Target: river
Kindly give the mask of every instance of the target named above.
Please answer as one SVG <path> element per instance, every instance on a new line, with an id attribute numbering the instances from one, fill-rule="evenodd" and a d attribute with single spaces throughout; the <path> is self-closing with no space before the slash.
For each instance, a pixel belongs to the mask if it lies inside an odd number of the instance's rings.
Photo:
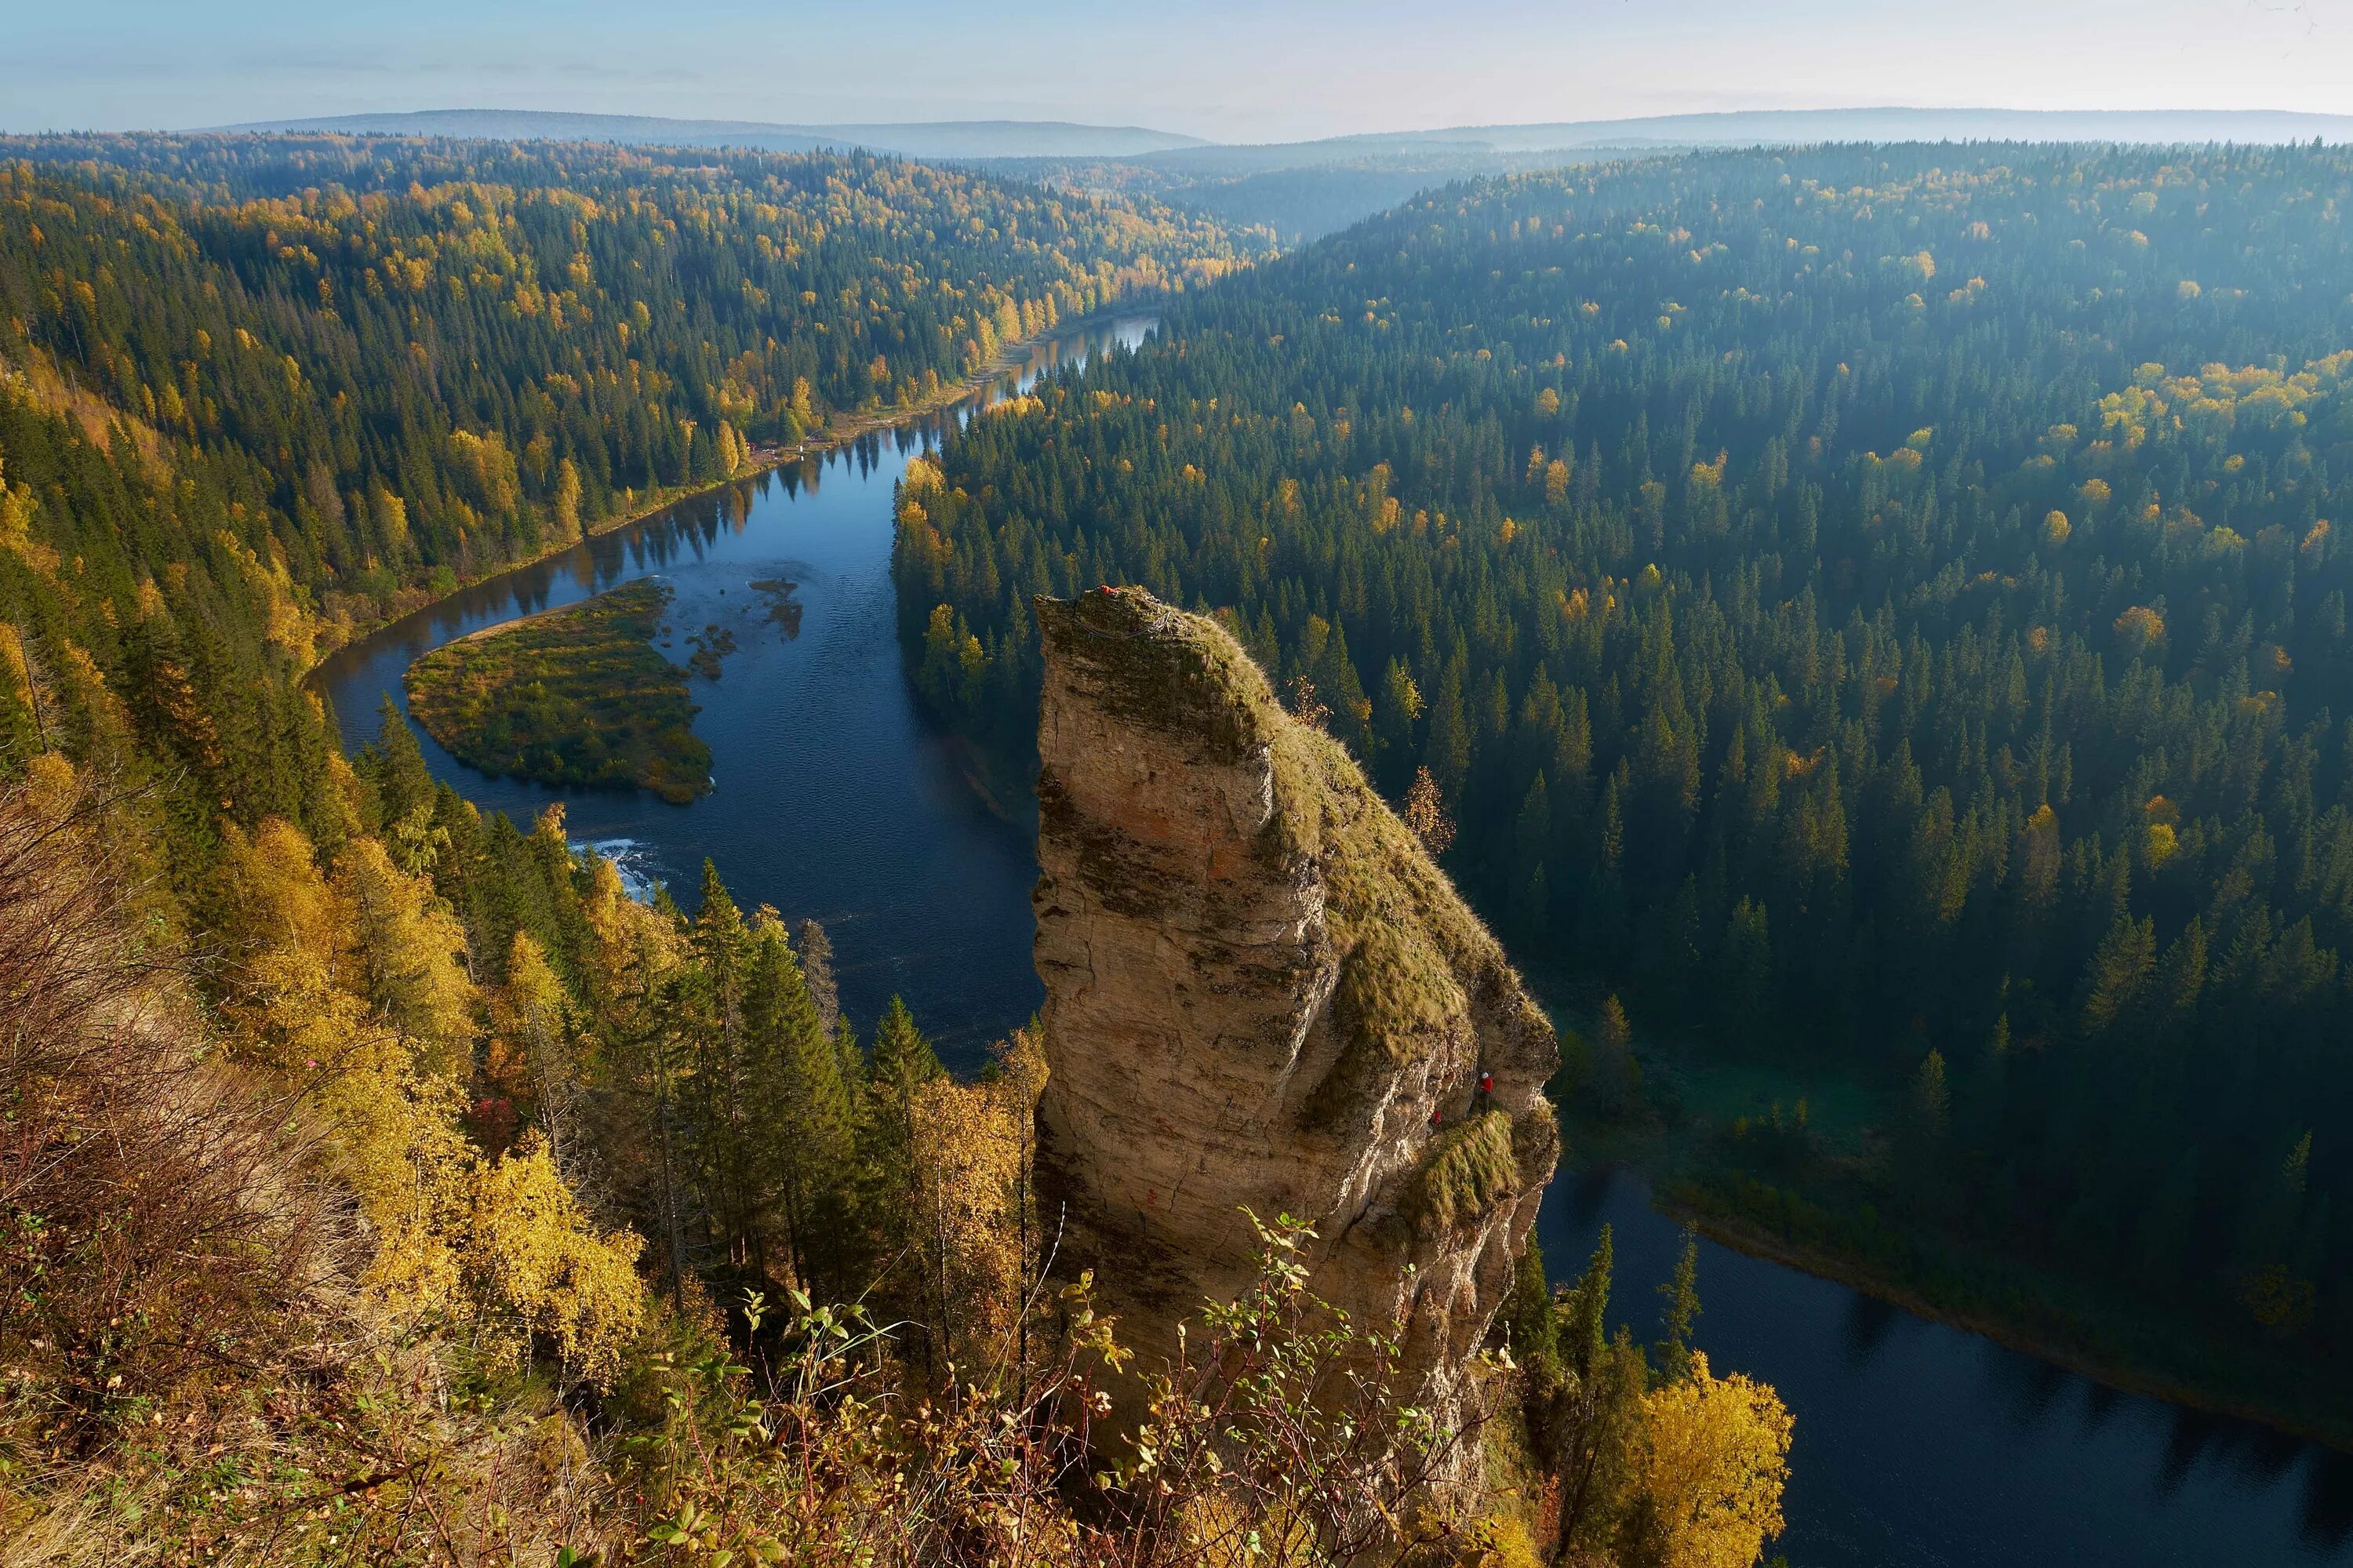
<path id="1" fill-rule="evenodd" d="M 526 820 L 561 798 L 573 838 L 607 848 L 636 876 L 666 880 L 690 896 L 706 855 L 718 862 L 738 902 L 823 920 L 835 944 L 844 1005 L 862 1027 L 899 993 L 955 1065 L 976 1065 L 988 1042 L 1027 1020 L 1043 996 L 1029 962 L 1035 863 L 1027 832 L 990 813 L 915 708 L 902 671 L 890 571 L 892 485 L 909 456 L 930 448 L 972 407 L 1028 387 L 1043 372 L 1145 337 L 1149 317 L 1077 328 L 1046 343 L 964 408 L 702 497 L 466 590 L 335 653 L 317 672 L 353 751 L 375 736 L 377 706 L 417 655 L 463 633 L 654 575 L 674 585 L 670 655 L 683 663 L 688 635 L 716 626 L 735 638 L 716 681 L 691 676 L 699 734 L 712 747 L 714 790 L 691 806 L 485 778 L 420 736 L 430 767 L 482 807 Z M 1782 1551 L 1795 1568 L 2025 1568 L 2046 1564 L 2254 1565 L 2353 1563 L 2353 1457 L 2100 1385 L 1976 1335 L 1924 1320 L 1837 1284 L 1703 1243 L 1699 1343 L 1717 1363 L 1774 1383 L 1797 1416 Z M 1615 1230 L 1619 1315 L 1645 1338 L 1656 1330 L 1652 1285 L 1668 1277 L 1680 1237 L 1630 1172 L 1564 1172 L 1547 1196 L 1539 1231 L 1556 1277 L 1578 1268 L 1604 1222 Z M 752 583 L 790 581 L 797 619 Z"/>
<path id="2" fill-rule="evenodd" d="M 893 487 L 909 456 L 933 449 L 955 420 L 1113 344 L 1134 346 L 1153 327 L 1149 316 L 1086 324 L 1032 346 L 1026 359 L 959 407 L 701 496 L 462 591 L 331 654 L 313 678 L 336 712 L 347 751 L 374 738 L 384 695 L 406 707 L 401 674 L 424 652 L 480 628 L 579 600 L 625 582 L 657 576 L 673 586 L 669 656 L 684 664 L 690 636 L 717 625 L 735 639 L 715 681 L 690 674 L 697 732 L 713 750 L 712 791 L 689 807 L 672 806 L 649 795 L 559 789 L 473 771 L 419 732 L 428 765 L 480 806 L 526 822 L 552 800 L 563 800 L 570 836 L 612 853 L 632 877 L 664 880 L 691 901 L 705 858 L 715 860 L 742 906 L 771 902 L 790 919 L 818 918 L 833 941 L 843 1003 L 860 1026 L 871 1025 L 893 994 L 902 995 L 951 1062 L 978 1062 L 990 1041 L 1025 1022 L 1043 1000 L 1029 958 L 1035 861 L 1028 833 L 993 816 L 970 789 L 945 742 L 924 726 L 902 673 L 891 566 Z M 789 581 L 791 612 L 774 614 L 776 595 L 750 585 Z"/>

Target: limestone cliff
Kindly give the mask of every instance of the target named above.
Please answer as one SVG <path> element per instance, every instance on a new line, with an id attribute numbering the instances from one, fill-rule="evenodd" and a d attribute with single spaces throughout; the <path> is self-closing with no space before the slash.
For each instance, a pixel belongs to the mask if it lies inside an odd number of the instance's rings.
<path id="1" fill-rule="evenodd" d="M 1485 930 L 1336 741 L 1283 713 L 1261 672 L 1222 628 L 1130 588 L 1037 605 L 1044 652 L 1036 960 L 1048 994 L 1042 1020 L 1050 1074 L 1039 1111 L 1039 1191 L 1049 1229 L 1060 1218 L 1064 1266 L 1096 1266 L 1101 1304 L 1122 1317 L 1121 1336 L 1154 1365 L 1174 1348 L 1175 1326 L 1208 1298 L 1231 1298 L 1250 1278 L 1255 1245 L 1240 1206 L 1316 1224 L 1315 1290 L 1365 1321 L 1406 1323 L 1411 1370 L 1428 1399 L 1459 1401 L 1461 1363 L 1486 1332 L 1554 1167 L 1558 1138 L 1541 1088 L 1557 1062 L 1554 1033 Z"/>

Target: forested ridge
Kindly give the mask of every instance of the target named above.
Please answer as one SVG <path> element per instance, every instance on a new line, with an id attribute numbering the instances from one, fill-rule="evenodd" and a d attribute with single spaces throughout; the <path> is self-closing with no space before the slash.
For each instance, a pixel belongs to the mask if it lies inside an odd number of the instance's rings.
<path id="1" fill-rule="evenodd" d="M 13 649 L 0 694 L 0 742 L 16 760 L 59 746 L 156 780 L 181 834 L 163 865 L 200 930 L 220 825 L 279 816 L 317 832 L 332 740 L 298 676 L 328 646 L 470 576 L 568 541 L 638 494 L 720 479 L 746 466 L 750 443 L 796 440 L 842 409 L 874 408 L 963 376 L 1027 330 L 1223 267 L 1230 252 L 1214 229 L 893 161 L 632 151 L 314 138 L 128 137 L 15 141 L 0 175 L 0 605 Z"/>
<path id="2" fill-rule="evenodd" d="M 1591 161 L 1600 155 L 1588 151 L 1504 152 L 1483 144 L 1439 143 L 1406 149 L 1255 147 L 1187 149 L 1172 155 L 1110 158 L 1020 157 L 980 160 L 976 166 L 1011 177 L 1085 193 L 1166 201 L 1208 216 L 1236 230 L 1271 237 L 1289 249 L 1349 225 L 1435 186 L 1476 177 Z"/>
<path id="3" fill-rule="evenodd" d="M 1028 755 L 1038 660 L 1029 598 L 1124 581 L 1216 611 L 1399 800 L 1423 769 L 1459 831 L 1447 862 L 1529 967 L 1694 1036 L 1703 1054 L 1879 1085 L 1890 1112 L 1859 1160 L 1829 1160 L 1798 1106 L 1722 1129 L 1704 1202 L 1903 1272 L 1941 1236 L 2187 1320 L 2251 1397 L 2326 1424 L 2353 1332 L 2353 1266 L 2335 1210 L 2353 1202 L 2353 1159 L 2334 1134 L 2353 1107 L 2347 945 L 2353 938 L 2353 577 L 2339 517 L 2353 457 L 2353 270 L 2342 217 L 2353 162 L 2340 150 L 1979 146 L 1704 154 L 1451 186 L 1173 307 L 1158 338 L 982 418 L 902 487 L 897 557 L 904 634 L 928 703 L 1013 772 Z M 1623 1068 L 1596 1053 L 1581 1088 L 1589 1106 L 1620 1100 Z"/>
<path id="4" fill-rule="evenodd" d="M 906 408 L 973 375 L 1004 346 L 1127 296 L 1208 281 L 1236 260 L 1222 231 L 1165 208 L 1090 201 L 890 159 L 338 138 L 108 137 L 0 141 L 0 362 L 81 401 L 94 438 L 119 417 L 151 453 L 183 445 L 205 450 L 243 514 L 239 544 L 281 561 L 331 641 L 435 589 L 565 541 L 642 498 L 741 471 L 759 446 L 819 435 L 836 417 Z"/>

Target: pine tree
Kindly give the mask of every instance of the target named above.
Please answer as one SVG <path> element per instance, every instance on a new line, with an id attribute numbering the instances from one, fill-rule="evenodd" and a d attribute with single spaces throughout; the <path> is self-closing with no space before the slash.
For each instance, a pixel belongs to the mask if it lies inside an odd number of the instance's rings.
<path id="1" fill-rule="evenodd" d="M 870 1063 L 859 1150 L 860 1230 L 865 1243 L 882 1263 L 885 1288 L 898 1293 L 907 1315 L 920 1318 L 930 1281 L 911 1227 L 918 1212 L 915 1153 L 918 1100 L 927 1086 L 946 1075 L 933 1047 L 916 1026 L 902 998 L 894 996 L 877 1027 Z"/>
<path id="2" fill-rule="evenodd" d="M 1567 1364 L 1579 1377 L 1589 1376 L 1608 1346 L 1606 1319 L 1614 1270 L 1614 1241 L 1612 1226 L 1604 1224 L 1586 1268 L 1561 1305 L 1556 1343 Z"/>
<path id="3" fill-rule="evenodd" d="M 1497 1313 L 1514 1362 L 1522 1369 L 1533 1400 L 1543 1398 L 1561 1379 L 1558 1361 L 1559 1328 L 1546 1275 L 1541 1248 L 1534 1234 L 1529 1236 L 1515 1264 L 1513 1283 Z"/>
<path id="4" fill-rule="evenodd" d="M 1603 1114 L 1613 1117 L 1629 1115 L 1638 1107 L 1641 1089 L 1641 1068 L 1632 1053 L 1632 1033 L 1630 1019 L 1616 995 L 1606 997 L 1596 1022 L 1587 1078 L 1595 1102 Z"/>
<path id="5" fill-rule="evenodd" d="M 763 1185 L 775 1195 L 796 1277 L 814 1292 L 842 1296 L 856 1289 L 844 1237 L 854 1196 L 855 1128 L 849 1087 L 842 1081 L 840 1065 L 779 921 L 761 921 L 746 987 L 747 1030 L 758 1082 L 752 1100 L 761 1121 Z"/>
<path id="6" fill-rule="evenodd" d="M 681 974 L 680 993 L 689 1038 L 681 1104 L 693 1142 L 709 1218 L 732 1266 L 765 1273 L 765 1235 L 754 1065 L 745 1018 L 745 985 L 754 940 L 712 861 L 705 859 L 698 911 L 687 932 L 689 963 Z"/>
<path id="7" fill-rule="evenodd" d="M 2079 1013 L 2080 1024 L 2085 1035 L 2100 1035 L 2119 1021 L 2141 998 L 2155 965 L 2155 928 L 2152 917 L 2133 918 L 2127 910 L 2117 915 L 2086 969 Z"/>
<path id="8" fill-rule="evenodd" d="M 1697 1232 L 1686 1226 L 1673 1277 L 1658 1289 L 1662 1299 L 1662 1334 L 1658 1348 L 1661 1374 L 1671 1383 L 1683 1380 L 1692 1371 L 1694 1354 L 1691 1340 L 1701 1309 L 1696 1288 Z"/>
<path id="9" fill-rule="evenodd" d="M 1614 1270 L 1612 1229 L 1605 1224 L 1587 1266 L 1575 1287 L 1556 1299 L 1558 1385 L 1543 1405 L 1537 1420 L 1539 1450 L 1558 1478 L 1560 1491 L 1557 1544 L 1563 1555 L 1599 1552 L 1614 1531 L 1627 1483 L 1629 1449 L 1638 1429 L 1649 1372 L 1643 1353 L 1622 1327 L 1612 1338 L 1605 1329 Z"/>
<path id="10" fill-rule="evenodd" d="M 822 925 L 814 919 L 804 919 L 796 931 L 801 971 L 825 1034 L 834 1033 L 840 1017 L 839 993 L 834 973 L 832 945 Z"/>
<path id="11" fill-rule="evenodd" d="M 1924 1059 L 1915 1077 L 1912 1092 L 1911 1114 L 1923 1137 L 1932 1139 L 1941 1136 L 1947 1118 L 1949 1102 L 1945 1059 L 1940 1052 L 1931 1049 Z"/>
<path id="12" fill-rule="evenodd" d="M 379 731 L 375 744 L 361 756 L 360 772 L 374 785 L 378 801 L 382 837 L 396 864 L 408 874 L 429 874 L 435 869 L 440 850 L 446 846 L 447 835 L 433 832 L 438 793 L 416 736 L 388 692 L 379 709 Z"/>

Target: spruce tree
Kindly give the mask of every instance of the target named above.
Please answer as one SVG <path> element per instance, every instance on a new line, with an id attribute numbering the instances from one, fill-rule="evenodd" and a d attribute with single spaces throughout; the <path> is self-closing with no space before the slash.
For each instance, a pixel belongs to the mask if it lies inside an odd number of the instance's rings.
<path id="1" fill-rule="evenodd" d="M 754 1083 L 751 1097 L 761 1129 L 759 1163 L 763 1190 L 772 1196 L 797 1278 L 813 1293 L 829 1297 L 853 1292 L 843 1236 L 853 1196 L 855 1118 L 839 1061 L 780 922 L 766 918 L 759 924 L 745 989 L 746 1026 Z"/>
<path id="2" fill-rule="evenodd" d="M 1658 1347 L 1660 1372 L 1668 1382 L 1681 1382 L 1688 1373 L 1692 1361 L 1692 1339 L 1701 1309 L 1696 1287 L 1697 1238 L 1695 1230 L 1686 1226 L 1674 1273 L 1669 1281 L 1658 1287 L 1663 1302 L 1662 1312 L 1662 1337 Z"/>
<path id="3" fill-rule="evenodd" d="M 924 1308 L 924 1272 L 912 1255 L 913 1234 L 911 1227 L 917 1210 L 914 1160 L 918 1098 L 925 1085 L 944 1075 L 944 1069 L 900 997 L 893 997 L 877 1028 L 868 1074 L 865 1114 L 860 1128 L 860 1202 L 861 1239 L 883 1263 L 882 1289 L 901 1295 L 901 1309 L 909 1317 L 935 1323 L 941 1319 Z"/>

